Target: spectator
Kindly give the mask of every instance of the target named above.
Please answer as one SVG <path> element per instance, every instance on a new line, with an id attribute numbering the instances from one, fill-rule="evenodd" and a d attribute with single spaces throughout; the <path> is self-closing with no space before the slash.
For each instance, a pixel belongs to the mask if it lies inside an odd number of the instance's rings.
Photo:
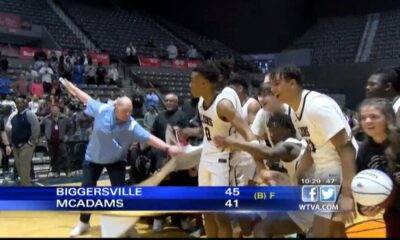
<path id="1" fill-rule="evenodd" d="M 110 97 L 108 98 L 107 103 L 109 105 L 114 106 L 114 105 L 116 101 L 116 97 L 114 91 L 111 91 L 110 93 Z"/>
<path id="2" fill-rule="evenodd" d="M 190 48 L 188 50 L 187 55 L 189 58 L 190 59 L 196 59 L 198 58 L 198 54 L 196 49 L 195 49 L 193 45 L 190 45 Z"/>
<path id="3" fill-rule="evenodd" d="M 127 57 L 131 57 L 136 56 L 136 54 L 137 52 L 135 47 L 134 47 L 132 42 L 130 42 L 126 49 L 126 51 Z"/>
<path id="4" fill-rule="evenodd" d="M 117 85 L 117 82 L 119 78 L 119 75 L 117 67 L 115 64 L 112 64 L 112 65 L 108 72 L 109 84 L 112 85 Z"/>
<path id="5" fill-rule="evenodd" d="M 29 111 L 26 100 L 19 97 L 16 102 L 18 112 L 11 120 L 11 124 L 12 128 L 11 133 L 11 141 L 14 147 L 13 150 L 15 161 L 16 168 L 18 172 L 21 179 L 20 184 L 23 186 L 30 186 L 31 184 L 30 174 L 31 168 L 31 163 L 35 146 L 39 137 L 40 131 L 40 126 L 36 115 Z"/>
<path id="6" fill-rule="evenodd" d="M 60 108 L 56 105 L 51 106 L 51 114 L 44 118 L 41 124 L 44 134 L 46 138 L 51 162 L 50 163 L 52 172 L 54 173 L 55 177 L 59 177 L 61 170 L 65 172 L 67 177 L 71 176 L 70 175 L 69 166 L 67 154 L 66 142 L 73 129 L 70 119 L 63 114 L 60 113 Z"/>
<path id="7" fill-rule="evenodd" d="M 186 128 L 188 121 L 185 113 L 178 109 L 178 96 L 174 94 L 170 93 L 165 96 L 164 103 L 165 101 L 166 110 L 160 113 L 156 118 L 152 127 L 152 134 L 165 141 L 165 137 L 167 129 L 167 125 L 171 125 L 173 127 Z M 183 171 L 178 171 L 176 175 L 171 174 L 171 178 L 169 182 L 163 181 L 160 185 L 168 186 L 166 185 L 178 186 L 184 184 L 187 179 L 183 176 L 182 172 L 188 173 L 187 169 Z M 154 171 L 162 166 L 167 156 L 165 153 L 155 149 L 151 149 L 154 153 L 155 158 L 155 162 L 153 162 L 151 168 L 150 166 L 151 171 Z M 162 231 L 163 225 L 164 217 L 156 217 L 153 222 L 153 231 L 158 232 Z"/>
<path id="8" fill-rule="evenodd" d="M 159 103 L 159 99 L 157 95 L 155 94 L 155 90 L 153 89 L 151 89 L 147 95 L 146 93 L 146 111 L 149 111 L 150 106 L 152 105 L 156 107 L 156 111 L 158 109 L 157 107 Z"/>
<path id="9" fill-rule="evenodd" d="M 41 75 L 44 92 L 48 94 L 51 92 L 51 87 L 52 77 L 54 74 L 53 70 L 46 64 L 40 68 L 39 73 Z"/>
<path id="10" fill-rule="evenodd" d="M 69 79 L 73 78 L 72 77 L 72 68 L 71 57 L 70 55 L 66 55 L 63 59 L 65 60 L 63 61 L 60 60 L 60 65 L 62 65 L 62 74 L 61 72 L 62 77 Z"/>
<path id="11" fill-rule="evenodd" d="M 101 62 L 98 65 L 96 72 L 97 78 L 97 85 L 101 85 L 105 84 L 105 79 L 107 72 L 107 71 L 103 66 Z"/>
<path id="12" fill-rule="evenodd" d="M 43 85 L 39 79 L 40 78 L 34 78 L 32 83 L 30 85 L 30 91 L 31 95 L 35 95 L 40 99 L 42 98 L 44 94 L 44 90 Z"/>
<path id="13" fill-rule="evenodd" d="M 178 51 L 176 46 L 175 46 L 173 42 L 171 42 L 169 46 L 168 46 L 166 50 L 167 50 L 168 54 L 168 58 L 171 59 L 176 59 L 178 55 Z"/>
<path id="14" fill-rule="evenodd" d="M 4 105 L 10 105 L 12 109 L 12 111 L 15 111 L 17 108 L 16 103 L 14 102 L 12 94 L 8 94 L 7 96 L 6 94 L 5 100 L 3 100 L 1 104 Z"/>
<path id="15" fill-rule="evenodd" d="M 143 105 L 144 101 L 143 100 L 143 96 L 141 92 L 137 89 L 133 95 L 132 98 L 133 112 L 132 116 L 136 119 L 143 118 Z"/>
<path id="16" fill-rule="evenodd" d="M 26 77 L 27 81 L 32 82 L 34 79 L 39 77 L 39 75 L 37 71 L 33 69 L 32 65 L 29 65 L 28 70 L 26 72 Z"/>
<path id="17" fill-rule="evenodd" d="M 42 50 L 41 49 L 37 51 L 34 54 L 34 61 L 37 61 L 35 62 L 39 61 L 43 62 L 47 61 L 47 57 L 46 53 Z"/>
<path id="18" fill-rule="evenodd" d="M 40 104 L 39 100 L 37 95 L 33 95 L 31 100 L 28 104 L 29 109 L 32 113 L 36 114 L 38 112 Z"/>
<path id="19" fill-rule="evenodd" d="M 91 63 L 91 58 L 88 54 L 87 50 L 83 50 L 85 51 L 82 51 L 82 53 L 80 57 L 80 65 L 85 66 L 89 64 L 90 61 Z"/>
<path id="20" fill-rule="evenodd" d="M 188 119 L 191 119 L 197 116 L 197 107 L 199 100 L 199 98 L 193 98 L 193 96 L 190 100 L 186 101 L 185 102 L 182 107 L 182 111 L 187 115 Z"/>
<path id="21" fill-rule="evenodd" d="M 26 78 L 26 76 L 25 72 L 22 72 L 19 77 L 17 81 L 13 84 L 13 87 L 14 91 L 18 97 L 21 97 L 26 98 L 29 94 L 29 89 L 30 89 L 29 85 L 30 85 Z"/>
<path id="22" fill-rule="evenodd" d="M 70 60 L 70 62 L 72 66 L 76 64 L 75 63 L 80 61 L 80 56 L 79 58 L 78 53 L 76 49 L 75 51 L 71 52 L 73 51 L 70 51 L 70 57 L 71 55 Z"/>
<path id="23" fill-rule="evenodd" d="M 0 93 L 3 100 L 5 96 L 10 94 L 11 92 L 11 87 L 10 89 L 11 83 L 11 82 L 8 77 L 5 76 L 7 75 L 1 75 L 0 73 Z"/>
<path id="24" fill-rule="evenodd" d="M 7 72 L 9 64 L 7 59 L 4 55 L 3 57 L 1 50 L 0 52 L 0 75 L 3 74 L 5 74 Z"/>
<path id="25" fill-rule="evenodd" d="M 10 106 L 6 105 L 1 105 L 0 124 L 0 132 L 2 141 L 1 142 L 1 150 L 3 151 L 3 157 L 2 155 L 1 164 L 4 178 L 8 175 L 9 169 L 9 155 L 11 154 L 12 150 L 10 146 L 9 139 L 9 138 L 5 130 L 5 124 L 12 110 Z"/>
<path id="26" fill-rule="evenodd" d="M 36 114 L 40 120 L 41 119 L 42 119 L 49 114 L 49 112 L 46 106 L 46 102 L 44 101 L 39 101 L 39 107 L 36 113 Z"/>
<path id="27" fill-rule="evenodd" d="M 393 192 L 389 198 L 392 198 L 391 201 L 386 201 L 386 207 L 382 204 L 371 206 L 364 206 L 357 204 L 358 209 L 360 214 L 364 216 L 373 217 L 380 213 L 384 210 L 383 218 L 386 226 L 386 236 L 391 239 L 400 237 L 399 221 L 400 217 L 400 194 L 399 190 L 400 182 L 400 165 L 399 142 L 400 136 L 396 122 L 395 113 L 391 102 L 387 99 L 369 98 L 362 102 L 359 111 L 361 122 L 361 127 L 366 137 L 361 145 L 357 155 L 357 172 L 367 169 L 376 169 L 384 172 L 393 180 Z"/>
<path id="28" fill-rule="evenodd" d="M 75 84 L 82 84 L 83 82 L 83 78 L 84 70 L 83 66 L 79 64 L 79 61 L 75 61 L 74 65 L 72 69 L 72 73 L 73 79 L 72 79 Z"/>
<path id="29" fill-rule="evenodd" d="M 60 97 L 61 95 L 61 87 L 58 80 L 55 78 L 52 79 L 51 90 L 51 95 L 56 95 L 54 96 Z"/>
<path id="30" fill-rule="evenodd" d="M 149 110 L 144 116 L 144 125 L 147 130 L 152 131 L 152 127 L 157 116 L 158 115 L 156 111 L 155 112 L 155 107 L 151 105 Z"/>
<path id="31" fill-rule="evenodd" d="M 89 130 L 92 126 L 93 122 L 93 118 L 92 118 L 84 113 L 83 108 L 80 108 L 76 114 L 74 116 L 74 123 L 76 127 L 75 128 L 79 133 L 79 140 L 88 140 L 88 134 Z"/>
<path id="32" fill-rule="evenodd" d="M 53 71 L 56 75 L 58 75 L 59 65 L 59 61 L 57 56 L 55 52 L 53 51 L 51 51 L 49 59 L 49 66 Z"/>
<path id="33" fill-rule="evenodd" d="M 89 84 L 96 84 L 96 78 L 95 80 L 96 74 L 96 69 L 94 65 L 93 66 L 91 59 L 88 64 L 89 65 L 85 65 L 85 69 L 86 83 Z"/>

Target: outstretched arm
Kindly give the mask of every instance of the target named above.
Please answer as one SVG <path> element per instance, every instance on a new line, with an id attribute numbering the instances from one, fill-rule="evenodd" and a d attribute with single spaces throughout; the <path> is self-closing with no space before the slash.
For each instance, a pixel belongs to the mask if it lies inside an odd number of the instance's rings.
<path id="1" fill-rule="evenodd" d="M 62 83 L 69 93 L 76 97 L 85 105 L 87 105 L 87 104 L 91 98 L 88 94 L 77 87 L 69 81 L 67 79 L 61 78 L 58 80 Z"/>
<path id="2" fill-rule="evenodd" d="M 218 117 L 227 122 L 230 122 L 235 129 L 235 130 L 239 132 L 239 134 L 243 136 L 246 141 L 249 141 L 256 140 L 256 137 L 252 132 L 239 113 L 235 109 L 233 103 L 228 100 L 224 99 L 219 102 L 217 106 L 217 111 Z"/>
<path id="3" fill-rule="evenodd" d="M 301 147 L 294 144 L 281 142 L 276 145 L 275 147 L 271 148 L 253 141 L 254 142 L 247 142 L 237 139 L 233 137 L 223 137 L 217 136 L 213 139 L 217 144 L 232 148 L 238 148 L 251 154 L 255 160 L 261 162 L 265 159 L 268 159 L 270 161 L 277 161 L 281 160 L 286 161 L 291 161 L 295 159 L 299 155 Z"/>

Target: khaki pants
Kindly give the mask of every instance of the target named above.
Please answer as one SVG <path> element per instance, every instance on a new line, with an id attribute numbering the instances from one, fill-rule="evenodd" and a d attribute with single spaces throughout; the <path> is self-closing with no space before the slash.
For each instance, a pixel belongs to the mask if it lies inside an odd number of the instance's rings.
<path id="1" fill-rule="evenodd" d="M 14 148 L 13 152 L 15 160 L 15 165 L 16 167 L 21 180 L 20 181 L 21 186 L 30 186 L 31 184 L 30 174 L 31 168 L 31 163 L 35 147 L 36 146 L 31 146 L 28 144 L 26 144 L 19 148 Z"/>

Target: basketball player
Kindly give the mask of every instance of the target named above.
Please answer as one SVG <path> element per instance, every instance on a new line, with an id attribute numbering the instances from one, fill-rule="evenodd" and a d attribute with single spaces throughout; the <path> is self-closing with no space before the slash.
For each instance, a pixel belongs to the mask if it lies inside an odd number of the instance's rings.
<path id="1" fill-rule="evenodd" d="M 257 100 L 253 98 L 248 96 L 248 85 L 247 81 L 243 75 L 239 74 L 235 74 L 230 80 L 230 87 L 231 87 L 235 90 L 239 97 L 241 103 L 242 109 L 242 116 L 248 126 L 251 126 L 254 120 L 257 113 L 260 109 L 260 105 L 258 101 Z"/>
<path id="2" fill-rule="evenodd" d="M 248 96 L 248 92 L 249 88 L 248 83 L 248 79 L 245 75 L 241 74 L 233 74 L 229 81 L 229 86 L 235 90 L 239 97 L 241 103 L 242 109 L 242 118 L 250 128 L 254 120 L 255 116 L 261 107 L 260 103 L 255 99 Z M 232 166 L 236 176 L 236 179 L 241 179 L 241 183 L 237 186 L 243 185 L 246 186 L 257 177 L 256 172 L 257 165 L 252 156 L 248 153 L 244 151 L 239 151 L 232 155 L 231 162 L 235 162 L 238 163 L 234 166 Z M 242 235 L 245 236 L 251 236 L 252 232 L 252 227 L 254 222 L 258 221 L 258 215 L 254 213 L 255 214 L 235 214 L 233 220 L 232 218 L 233 229 L 239 230 L 238 226 L 240 226 L 241 231 L 234 231 L 234 237 Z M 259 168 L 263 168 L 263 166 L 259 166 Z M 258 165 L 262 164 L 261 161 Z"/>
<path id="3" fill-rule="evenodd" d="M 383 98 L 387 99 L 392 102 L 394 111 L 396 115 L 397 121 L 396 120 L 397 126 L 400 126 L 400 100 L 399 96 L 400 90 L 400 68 L 385 68 L 375 71 L 368 79 L 366 85 L 366 98 Z"/>
<path id="4" fill-rule="evenodd" d="M 216 141 L 226 147 L 233 148 L 238 148 L 250 153 L 257 161 L 262 161 L 267 158 L 270 161 L 282 161 L 283 165 L 287 170 L 287 174 L 276 171 L 267 170 L 262 172 L 262 180 L 272 186 L 284 186 L 297 185 L 298 179 L 295 171 L 295 167 L 299 161 L 307 161 L 308 165 L 312 164 L 312 160 L 308 151 L 306 155 L 307 144 L 305 140 L 301 140 L 296 139 L 296 132 L 290 118 L 287 114 L 277 113 L 269 119 L 268 126 L 271 130 L 271 137 L 275 147 L 269 148 L 263 144 L 251 143 L 230 137 L 217 137 Z M 263 237 L 283 236 L 294 233 L 305 233 L 312 226 L 312 212 L 285 212 L 281 213 L 268 213 L 266 217 L 254 227 L 254 237 Z"/>
<path id="5" fill-rule="evenodd" d="M 229 87 L 224 88 L 219 94 L 218 89 L 225 84 L 224 80 L 229 79 L 227 71 L 220 71 L 217 66 L 211 63 L 207 63 L 194 69 L 191 75 L 191 81 L 190 85 L 192 96 L 200 98 L 198 106 L 198 111 L 204 132 L 203 145 L 199 167 L 199 186 L 230 186 L 230 159 L 231 151 L 228 149 L 221 149 L 217 147 L 213 141 L 213 137 L 218 136 L 228 136 L 234 133 L 233 128 L 248 141 L 257 140 L 249 128 L 241 117 L 241 103 L 239 98 L 235 91 Z M 229 217 L 224 214 L 208 213 L 204 215 L 205 229 L 207 237 L 232 237 L 232 228 L 230 224 Z"/>
<path id="6" fill-rule="evenodd" d="M 274 113 L 278 113 L 287 112 L 288 108 L 286 104 L 281 104 L 276 98 L 273 94 L 271 88 L 271 84 L 265 82 L 261 84 L 260 89 L 261 101 L 262 109 L 259 109 L 256 115 L 253 123 L 251 129 L 256 136 L 261 140 L 266 140 L 268 146 L 273 146 L 270 135 L 269 129 L 267 125 L 269 119 Z"/>
<path id="7" fill-rule="evenodd" d="M 270 75 L 272 86 L 272 91 L 279 101 L 283 103 L 287 103 L 290 107 L 289 114 L 296 129 L 307 142 L 309 150 L 314 161 L 315 171 L 314 178 L 319 179 L 323 182 L 328 179 L 332 179 L 336 182 L 341 184 L 341 189 L 338 195 L 338 203 L 340 207 L 341 213 L 336 216 L 332 213 L 322 212 L 316 212 L 314 216 L 313 225 L 309 235 L 312 237 L 345 237 L 345 222 L 352 222 L 355 217 L 355 208 L 351 188 L 351 182 L 355 174 L 355 158 L 357 147 L 355 139 L 351 137 L 351 130 L 339 106 L 332 98 L 320 93 L 303 89 L 302 85 L 301 70 L 295 66 L 284 66 L 273 71 Z"/>

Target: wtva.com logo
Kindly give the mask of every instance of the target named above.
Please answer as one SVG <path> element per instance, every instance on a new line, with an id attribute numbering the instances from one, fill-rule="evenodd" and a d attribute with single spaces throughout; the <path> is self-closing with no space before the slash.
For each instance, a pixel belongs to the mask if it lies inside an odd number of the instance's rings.
<path id="1" fill-rule="evenodd" d="M 318 202 L 320 199 L 320 202 L 335 202 L 336 200 L 336 187 L 334 186 L 302 186 L 302 201 L 305 202 Z"/>

